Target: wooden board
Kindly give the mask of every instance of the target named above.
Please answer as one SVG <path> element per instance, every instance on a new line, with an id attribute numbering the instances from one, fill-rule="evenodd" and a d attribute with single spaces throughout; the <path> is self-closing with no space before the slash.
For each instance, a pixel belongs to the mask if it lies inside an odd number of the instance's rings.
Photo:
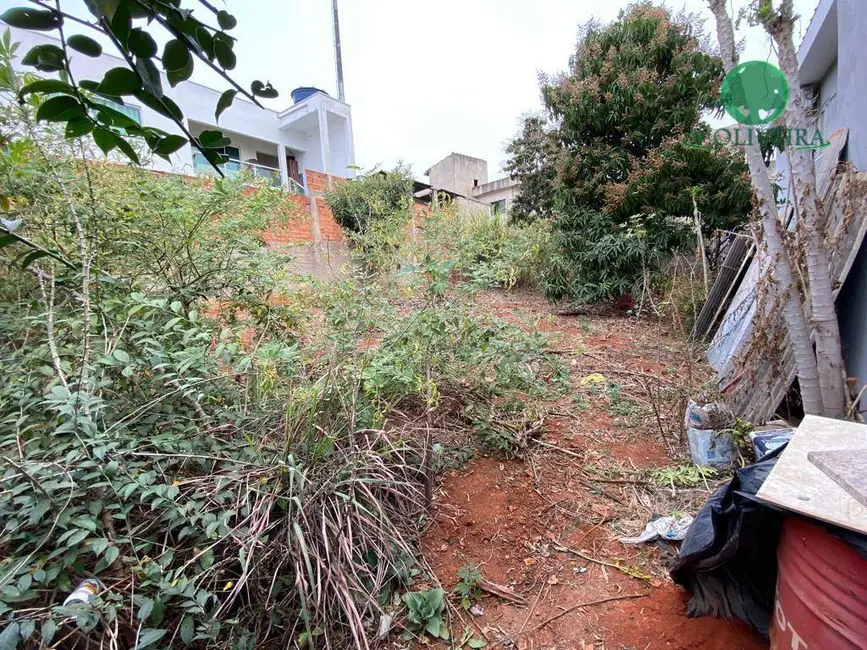
<path id="1" fill-rule="evenodd" d="M 850 450 L 852 458 L 867 466 L 867 425 L 811 416 L 806 416 L 756 496 L 761 500 L 784 509 L 867 535 L 867 508 L 807 459 L 810 452 L 817 452 Z"/>
<path id="2" fill-rule="evenodd" d="M 863 505 L 867 507 L 867 453 L 867 447 L 853 452 L 853 450 L 817 452 L 808 452 L 808 460 L 818 467 L 835 482 Z"/>

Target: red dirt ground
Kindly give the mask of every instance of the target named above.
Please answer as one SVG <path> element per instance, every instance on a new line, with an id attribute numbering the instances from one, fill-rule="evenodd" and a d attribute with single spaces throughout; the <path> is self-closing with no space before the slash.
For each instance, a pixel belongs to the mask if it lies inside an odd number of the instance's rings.
<path id="1" fill-rule="evenodd" d="M 687 358 L 679 339 L 658 322 L 617 318 L 552 316 L 544 302 L 535 296 L 491 293 L 481 296 L 478 306 L 523 327 L 564 334 L 551 348 L 576 351 L 566 358 L 570 368 L 570 392 L 554 406 L 558 411 L 548 419 L 541 439 L 571 453 L 536 446 L 520 460 L 508 461 L 479 456 L 463 469 L 446 475 L 436 495 L 436 515 L 422 542 L 426 560 L 446 591 L 454 588 L 461 565 L 476 565 L 487 580 L 510 589 L 524 597 L 526 604 L 516 605 L 486 593 L 481 602 L 485 614 L 474 618 L 463 612 L 464 622 L 452 626 L 457 633 L 472 620 L 477 636 L 485 635 L 488 648 L 610 650 L 756 650 L 769 647 L 766 641 L 741 623 L 710 618 L 687 619 L 684 612 L 688 595 L 667 578 L 667 565 L 676 555 L 676 547 L 660 542 L 637 547 L 620 544 L 618 537 L 637 534 L 654 513 L 669 514 L 674 509 L 694 513 L 709 495 L 703 489 L 672 492 L 649 481 L 647 470 L 686 462 L 679 432 L 685 390 L 695 390 L 707 372 Z M 614 398 L 601 387 L 581 386 L 580 379 L 596 371 L 620 387 L 622 397 L 633 401 L 632 410 L 625 416 L 614 408 Z M 654 384 L 664 386 L 656 418 L 650 379 L 629 373 L 652 375 Z M 574 605 L 607 599 L 611 601 L 572 609 Z M 690 376 L 695 386 L 676 384 Z"/>

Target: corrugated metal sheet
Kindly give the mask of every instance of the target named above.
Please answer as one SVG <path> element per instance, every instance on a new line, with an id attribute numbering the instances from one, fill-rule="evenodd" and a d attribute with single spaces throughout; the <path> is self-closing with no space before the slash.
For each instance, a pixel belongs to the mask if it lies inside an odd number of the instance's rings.
<path id="1" fill-rule="evenodd" d="M 691 335 L 693 339 L 700 340 L 712 333 L 715 325 L 733 294 L 738 288 L 746 270 L 754 249 L 754 242 L 752 238 L 746 235 L 732 233 L 730 242 L 726 256 L 720 267 L 707 299 L 697 318 Z"/>
<path id="2" fill-rule="evenodd" d="M 727 396 L 727 401 L 737 415 L 752 422 L 761 423 L 773 418 L 776 410 L 796 376 L 795 365 L 782 314 L 771 315 L 767 326 L 776 335 L 769 337 L 777 342 L 773 349 L 752 344 L 753 323 L 756 313 L 756 297 L 760 285 L 759 281 L 768 267 L 767 255 L 762 250 L 755 257 L 708 350 L 708 359 L 716 371 L 718 383 Z M 846 169 L 842 174 L 838 172 L 839 155 L 849 134 L 845 128 L 831 136 L 832 146 L 823 157 L 817 177 L 817 188 L 827 215 L 826 240 L 830 252 L 832 276 L 837 279 L 835 297 L 845 280 L 864 239 L 867 228 L 867 174 Z"/>

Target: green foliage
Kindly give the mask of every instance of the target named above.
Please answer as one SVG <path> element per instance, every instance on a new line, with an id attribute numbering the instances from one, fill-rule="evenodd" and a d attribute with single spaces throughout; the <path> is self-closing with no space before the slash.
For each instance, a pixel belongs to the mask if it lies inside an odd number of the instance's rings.
<path id="1" fill-rule="evenodd" d="M 551 247 L 551 235 L 547 224 L 543 222 L 526 223 L 512 222 L 502 215 L 493 216 L 479 215 L 452 220 L 453 228 L 447 227 L 440 231 L 441 237 L 454 247 L 454 254 L 457 260 L 457 270 L 465 274 L 474 285 L 483 288 L 503 288 L 508 290 L 538 286 L 544 273 Z"/>
<path id="2" fill-rule="evenodd" d="M 753 458 L 754 451 L 752 441 L 749 435 L 755 430 L 755 426 L 751 422 L 737 418 L 732 426 L 726 430 L 732 437 L 740 453 L 744 458 L 749 459 Z"/>
<path id="3" fill-rule="evenodd" d="M 0 118 L 7 139 L 0 148 L 0 355 L 5 367 L 0 399 L 0 614 L 5 643 L 50 644 L 69 634 L 81 634 L 88 644 L 109 643 L 116 630 L 137 632 L 139 647 L 363 646 L 371 619 L 413 580 L 426 453 L 412 432 L 391 425 L 390 419 L 430 413 L 460 423 L 465 405 L 515 403 L 517 395 L 543 394 L 558 372 L 540 337 L 474 311 L 467 287 L 451 283 L 457 261 L 433 249 L 407 270 L 400 287 L 362 275 L 326 285 L 287 275 L 284 257 L 263 247 L 259 234 L 280 211 L 281 193 L 234 178 L 207 184 L 69 157 L 69 146 L 52 128 L 32 122 L 38 101 L 4 105 Z M 415 621 L 431 634 L 444 634 L 441 595 L 418 596 Z M 92 575 L 109 586 L 90 603 L 63 607 L 61 596 Z M 516 420 L 526 416 L 517 404 L 509 409 Z M 132 648 L 136 636 L 118 641 Z"/>
<path id="4" fill-rule="evenodd" d="M 60 74 L 50 87 L 44 84 L 20 85 L 14 89 L 22 96 L 36 94 L 43 102 L 36 116 L 38 121 L 65 123 L 67 138 L 91 134 L 96 145 L 106 154 L 116 148 L 136 164 L 140 159 L 131 138 L 140 138 L 151 152 L 165 158 L 189 141 L 216 168 L 227 161 L 220 144 L 193 135 L 187 130 L 182 110 L 166 93 L 157 64 L 161 64 L 171 88 L 191 78 L 196 62 L 214 71 L 233 86 L 220 97 L 215 113 L 217 120 L 239 93 L 259 106 L 259 98 L 271 99 L 279 95 L 270 83 L 253 81 L 249 92 L 230 79 L 227 73 L 236 67 L 235 38 L 228 33 L 238 23 L 233 16 L 203 0 L 192 2 L 144 2 L 137 0 L 89 0 L 84 4 L 93 16 L 88 25 L 112 44 L 125 63 L 106 72 L 102 79 L 78 79 L 72 75 L 69 63 L 75 52 L 93 58 L 102 54 L 102 46 L 88 35 L 66 35 L 71 17 L 64 9 L 70 2 L 58 2 L 56 6 L 10 8 L 0 18 L 10 26 L 56 33 L 62 45 L 37 45 L 25 54 L 21 62 L 42 72 Z M 138 124 L 130 118 L 98 101 L 102 97 L 121 104 L 130 96 L 172 121 L 184 135 L 178 136 L 153 127 Z M 153 34 L 169 38 L 159 58 Z M 213 14 L 218 26 L 214 27 L 196 8 Z"/>
<path id="5" fill-rule="evenodd" d="M 412 633 L 426 633 L 432 637 L 448 640 L 449 636 L 448 626 L 443 618 L 445 607 L 445 592 L 440 588 L 405 593 L 403 598 L 407 607 L 408 623 L 406 627 L 409 633 L 408 637 L 412 639 Z"/>
<path id="6" fill-rule="evenodd" d="M 470 422 L 483 450 L 489 453 L 508 458 L 518 457 L 528 444 L 528 436 L 535 430 L 538 419 L 534 412 L 525 408 L 523 402 L 515 399 L 501 401 L 492 400 L 471 402 L 465 407 L 463 415 Z"/>
<path id="7" fill-rule="evenodd" d="M 338 223 L 343 227 L 355 233 L 365 233 L 377 223 L 397 217 L 405 224 L 409 216 L 412 198 L 412 177 L 408 168 L 399 165 L 389 172 L 373 170 L 350 181 L 338 183 L 326 194 L 327 203 Z"/>
<path id="8" fill-rule="evenodd" d="M 487 643 L 485 640 L 474 637 L 474 633 L 472 628 L 468 626 L 465 626 L 456 648 L 461 649 L 465 647 L 474 649 L 478 649 L 486 647 Z"/>
<path id="9" fill-rule="evenodd" d="M 622 388 L 619 384 L 609 381 L 606 385 L 606 394 L 609 404 L 608 411 L 612 416 L 630 417 L 636 414 L 639 410 L 638 404 L 634 401 L 628 398 L 622 397 Z"/>
<path id="10" fill-rule="evenodd" d="M 543 80 L 542 91 L 548 121 L 534 115 L 526 120 L 522 134 L 510 144 L 507 171 L 522 182 L 522 197 L 516 205 L 516 217 L 526 219 L 553 217 L 555 251 L 546 278 L 546 292 L 551 299 L 569 298 L 582 302 L 614 298 L 629 291 L 648 272 L 655 272 L 663 259 L 690 240 L 694 196 L 702 216 L 705 231 L 742 225 L 751 206 L 751 193 L 746 168 L 736 153 L 722 148 L 700 149 L 684 146 L 688 135 L 701 127 L 702 112 L 719 109 L 719 88 L 722 77 L 722 62 L 706 52 L 701 28 L 689 17 L 673 17 L 668 10 L 640 1 L 622 12 L 618 20 L 604 27 L 593 22 L 585 26 L 568 72 Z"/>
<path id="11" fill-rule="evenodd" d="M 654 213 L 635 216 L 623 223 L 616 223 L 609 214 L 590 210 L 577 210 L 561 215 L 554 224 L 554 254 L 544 278 L 546 295 L 554 300 L 568 298 L 583 302 L 615 297 L 628 293 L 642 276 L 661 263 L 670 251 L 683 245 L 688 237 L 688 231 L 679 225 L 674 218 Z"/>
<path id="12" fill-rule="evenodd" d="M 717 475 L 717 471 L 710 467 L 705 467 L 693 465 L 684 465 L 664 468 L 651 471 L 651 478 L 657 483 L 662 486 L 679 487 L 696 487 L 705 483 L 709 479 L 714 479 Z"/>
<path id="13" fill-rule="evenodd" d="M 530 115 L 523 121 L 521 134 L 509 143 L 506 148 L 508 159 L 506 170 L 511 176 L 521 181 L 521 190 L 512 205 L 512 214 L 515 219 L 521 221 L 531 221 L 552 216 L 554 207 L 555 185 L 557 175 L 554 163 L 558 148 L 552 127 L 549 126 L 545 117 L 540 115 Z"/>
<path id="14" fill-rule="evenodd" d="M 482 580 L 482 576 L 477 566 L 465 564 L 459 568 L 457 573 L 459 580 L 455 587 L 455 591 L 461 599 L 461 605 L 466 611 L 476 602 L 481 599 L 481 591 L 480 587 Z"/>

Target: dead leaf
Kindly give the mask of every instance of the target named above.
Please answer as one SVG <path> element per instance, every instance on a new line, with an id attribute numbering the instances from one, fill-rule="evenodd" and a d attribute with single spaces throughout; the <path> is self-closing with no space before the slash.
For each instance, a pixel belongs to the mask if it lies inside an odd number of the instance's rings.
<path id="1" fill-rule="evenodd" d="M 537 562 L 538 561 L 534 558 L 532 557 L 528 557 L 524 559 L 524 564 L 527 566 L 532 566 L 536 564 Z"/>
<path id="2" fill-rule="evenodd" d="M 550 585 L 555 585 L 559 584 L 559 581 L 556 575 L 551 575 L 546 583 Z"/>
<path id="3" fill-rule="evenodd" d="M 602 518 L 607 519 L 611 512 L 610 506 L 595 503 L 591 505 L 591 510 Z"/>

